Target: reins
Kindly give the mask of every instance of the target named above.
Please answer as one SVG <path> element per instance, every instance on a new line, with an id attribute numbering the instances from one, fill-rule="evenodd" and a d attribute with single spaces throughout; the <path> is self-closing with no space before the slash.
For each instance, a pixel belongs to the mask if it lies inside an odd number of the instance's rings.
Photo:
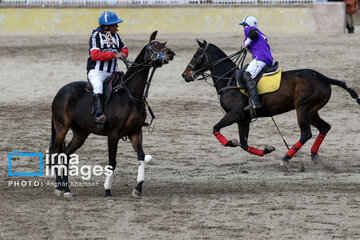
<path id="1" fill-rule="evenodd" d="M 219 94 L 224 91 L 226 90 L 233 89 L 239 89 L 239 87 L 237 86 L 231 86 L 235 73 L 230 77 L 228 78 L 223 77 L 228 74 L 230 72 L 234 70 L 239 69 L 240 64 L 242 69 L 243 68 L 243 64 L 246 57 L 247 52 L 245 48 L 242 49 L 228 56 L 222 58 L 204 67 L 197 70 L 192 73 L 196 76 L 200 71 L 202 77 L 197 79 L 200 80 L 205 80 L 206 83 L 212 86 L 215 86 L 220 80 L 227 79 L 228 81 L 226 87 L 220 89 L 217 93 Z M 223 74 L 224 75 L 218 76 L 214 75 L 204 72 L 209 70 L 213 67 L 226 60 L 228 59 L 232 60 L 235 64 L 237 66 L 233 68 Z M 200 57 L 200 62 L 203 57 L 206 57 L 207 61 L 209 62 L 208 58 L 207 58 L 206 51 L 209 44 L 207 44 L 205 48 L 202 49 L 203 53 Z M 217 79 L 214 83 L 215 84 L 211 84 L 206 81 L 208 77 L 218 78 Z M 189 66 L 193 68 L 196 67 L 189 64 Z"/>
<path id="2" fill-rule="evenodd" d="M 154 73 L 157 68 L 155 65 L 155 61 L 164 59 L 163 51 L 166 47 L 158 51 L 151 45 L 150 46 L 151 41 L 146 48 L 146 52 L 144 58 L 144 62 L 140 64 L 123 59 L 122 60 L 126 66 L 128 71 L 132 67 L 142 67 L 140 70 L 136 71 L 124 80 L 120 78 L 120 84 L 114 87 L 112 91 L 117 92 L 122 89 L 123 89 L 133 103 L 141 109 L 145 103 L 151 116 L 151 120 L 150 122 L 148 131 L 153 133 L 154 127 L 150 131 L 150 127 L 152 124 L 154 119 L 156 118 L 147 100 L 151 83 Z M 126 85 L 127 82 L 131 79 L 137 74 L 146 69 L 148 67 L 153 67 L 149 78 L 146 82 L 145 90 L 145 94 L 143 95 L 142 99 L 138 99 L 133 96 L 130 91 Z M 150 60 L 146 60 L 145 57 L 149 50 L 152 50 Z"/>

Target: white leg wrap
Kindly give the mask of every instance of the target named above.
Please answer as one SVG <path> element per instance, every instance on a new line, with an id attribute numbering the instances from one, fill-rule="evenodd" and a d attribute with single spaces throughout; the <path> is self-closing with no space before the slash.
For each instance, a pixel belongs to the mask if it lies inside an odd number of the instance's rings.
<path id="1" fill-rule="evenodd" d="M 143 182 L 145 177 L 145 162 L 143 161 L 139 161 L 138 172 L 137 179 L 137 183 Z"/>
<path id="2" fill-rule="evenodd" d="M 104 186 L 105 190 L 110 190 L 111 188 L 112 183 L 113 179 L 115 173 L 113 172 L 112 174 L 107 176 L 105 181 Z"/>

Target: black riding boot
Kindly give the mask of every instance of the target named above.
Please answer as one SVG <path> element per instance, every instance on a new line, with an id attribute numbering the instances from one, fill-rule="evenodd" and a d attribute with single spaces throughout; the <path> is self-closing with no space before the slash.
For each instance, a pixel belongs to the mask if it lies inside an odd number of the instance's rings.
<path id="1" fill-rule="evenodd" d="M 99 123 L 104 124 L 106 121 L 106 117 L 103 112 L 102 109 L 101 98 L 101 94 L 95 94 L 93 95 L 94 107 L 94 121 L 95 123 Z"/>
<path id="2" fill-rule="evenodd" d="M 243 81 L 246 86 L 247 89 L 250 96 L 249 101 L 249 105 L 244 108 L 244 110 L 254 109 L 261 108 L 262 105 L 260 101 L 259 100 L 258 94 L 256 86 L 254 79 L 252 79 L 251 74 L 248 72 L 244 72 L 243 77 Z"/>
<path id="3" fill-rule="evenodd" d="M 354 26 L 352 25 L 350 25 L 349 30 L 349 31 L 350 34 L 354 33 Z"/>
<path id="4" fill-rule="evenodd" d="M 346 28 L 349 34 L 350 30 L 350 25 L 348 24 L 347 23 Z"/>
<path id="5" fill-rule="evenodd" d="M 349 34 L 355 33 L 354 32 L 354 26 L 350 24 L 348 24 L 347 26 L 346 24 L 346 29 L 347 29 Z"/>

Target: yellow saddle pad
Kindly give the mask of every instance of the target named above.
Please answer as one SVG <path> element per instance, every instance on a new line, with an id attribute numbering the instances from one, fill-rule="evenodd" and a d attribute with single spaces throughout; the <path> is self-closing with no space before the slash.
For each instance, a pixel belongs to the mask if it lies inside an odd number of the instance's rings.
<path id="1" fill-rule="evenodd" d="M 267 76 L 263 76 L 260 80 L 257 85 L 257 88 L 258 94 L 263 94 L 273 92 L 279 89 L 281 81 L 281 76 L 282 72 L 280 68 L 279 71 L 276 73 L 272 75 Z M 240 89 L 240 90 L 243 94 L 248 95 L 248 94 L 244 89 Z M 240 87 L 238 83 L 237 83 L 239 87 Z"/>

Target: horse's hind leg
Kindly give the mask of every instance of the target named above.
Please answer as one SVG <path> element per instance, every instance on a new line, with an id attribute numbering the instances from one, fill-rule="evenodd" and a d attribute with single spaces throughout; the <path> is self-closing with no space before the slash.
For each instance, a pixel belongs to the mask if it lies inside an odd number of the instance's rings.
<path id="1" fill-rule="evenodd" d="M 301 133 L 301 137 L 299 141 L 292 146 L 282 159 L 284 164 L 288 163 L 288 162 L 295 154 L 312 136 L 310 124 L 310 113 L 302 108 L 298 108 L 297 110 L 296 108 L 298 123 Z"/>
<path id="2" fill-rule="evenodd" d="M 88 137 L 89 133 L 83 132 L 74 128 L 73 131 L 73 135 L 72 139 L 68 145 L 66 147 L 64 152 L 68 158 L 68 160 L 66 163 L 66 168 L 68 169 L 69 160 L 69 156 L 82 146 L 87 137 Z M 72 196 L 68 184 L 68 174 L 64 174 L 63 179 L 63 183 L 64 197 L 69 198 Z"/>
<path id="3" fill-rule="evenodd" d="M 137 153 L 139 163 L 138 170 L 137 181 L 137 185 L 133 191 L 132 194 L 135 198 L 141 196 L 142 192 L 142 186 L 144 182 L 145 178 L 145 160 L 144 162 L 145 154 L 142 145 L 142 132 L 141 130 L 137 133 L 133 134 L 129 137 L 131 142 L 134 149 Z"/>
<path id="4" fill-rule="evenodd" d="M 314 159 L 317 157 L 319 148 L 327 133 L 330 131 L 331 127 L 329 124 L 322 119 L 320 117 L 317 112 L 311 119 L 311 124 L 319 130 L 319 133 L 311 149 L 311 158 Z"/>

